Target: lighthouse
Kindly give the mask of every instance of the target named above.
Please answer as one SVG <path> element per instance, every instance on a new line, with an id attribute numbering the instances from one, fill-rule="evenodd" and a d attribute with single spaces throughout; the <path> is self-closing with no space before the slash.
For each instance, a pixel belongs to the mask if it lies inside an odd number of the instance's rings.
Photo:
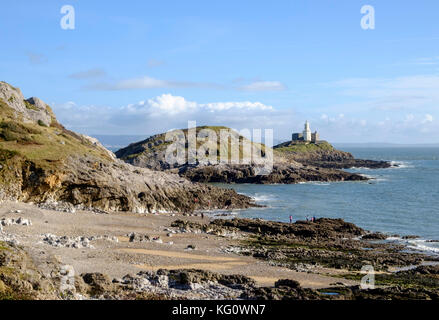
<path id="1" fill-rule="evenodd" d="M 292 141 L 296 143 L 303 142 L 309 142 L 317 144 L 319 143 L 319 134 L 316 130 L 313 134 L 310 129 L 310 125 L 308 121 L 306 121 L 303 132 L 301 133 L 293 133 L 292 136 Z"/>
<path id="2" fill-rule="evenodd" d="M 310 128 L 309 122 L 307 120 L 304 127 L 303 136 L 303 140 L 306 141 L 311 141 L 312 139 L 312 134 Z"/>

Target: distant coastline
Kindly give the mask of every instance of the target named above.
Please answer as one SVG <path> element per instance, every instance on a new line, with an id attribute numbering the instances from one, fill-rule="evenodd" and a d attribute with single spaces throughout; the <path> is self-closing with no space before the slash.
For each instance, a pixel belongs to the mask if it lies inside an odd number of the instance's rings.
<path id="1" fill-rule="evenodd" d="M 437 148 L 439 147 L 439 143 L 423 144 L 410 144 L 388 143 L 377 143 L 371 142 L 369 143 L 333 143 L 334 146 L 338 148 L 360 147 L 379 148 Z"/>

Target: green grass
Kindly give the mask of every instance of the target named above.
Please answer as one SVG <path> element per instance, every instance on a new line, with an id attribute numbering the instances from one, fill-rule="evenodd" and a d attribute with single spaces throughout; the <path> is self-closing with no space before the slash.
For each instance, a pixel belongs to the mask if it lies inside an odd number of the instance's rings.
<path id="1" fill-rule="evenodd" d="M 66 129 L 57 122 L 51 110 L 48 111 L 53 115 L 52 119 L 52 123 L 50 127 L 36 123 L 25 123 L 21 122 L 15 111 L 11 108 L 0 98 L 0 160 L 5 161 L 16 155 L 20 155 L 23 159 L 32 161 L 36 164 L 43 168 L 56 169 L 60 162 L 72 155 L 84 156 L 89 155 L 108 160 L 109 156 L 104 151 L 93 146 L 89 141 L 74 133 Z"/>
<path id="2" fill-rule="evenodd" d="M 8 119 L 13 117 L 14 115 L 14 111 L 4 100 L 0 98 L 0 120 L 5 118 Z"/>
<path id="3" fill-rule="evenodd" d="M 33 138 L 32 140 L 33 135 L 42 133 L 38 130 L 33 128 L 15 121 L 2 121 L 0 124 L 0 139 L 6 141 L 15 141 L 19 143 L 33 143 Z"/>
<path id="4" fill-rule="evenodd" d="M 0 251 L 9 251 L 10 249 L 6 244 L 5 242 L 0 241 Z"/>
<path id="5" fill-rule="evenodd" d="M 298 142 L 298 143 L 286 145 L 282 144 L 275 148 L 276 152 L 287 153 L 305 153 L 319 151 L 330 151 L 334 150 L 333 146 L 330 144 L 326 142 L 318 143 L 319 144 L 311 143 Z"/>
<path id="6" fill-rule="evenodd" d="M 41 119 L 40 120 L 39 119 L 37 123 L 39 123 L 37 124 L 44 127 L 48 127 L 47 126 Z"/>
<path id="7" fill-rule="evenodd" d="M 222 130 L 230 130 L 231 133 L 233 129 L 223 126 L 201 126 L 195 128 L 197 135 L 197 140 L 196 147 L 197 151 L 201 146 L 205 146 L 210 150 L 217 149 L 216 159 L 217 161 L 221 160 L 221 157 L 231 160 L 233 151 L 232 144 L 233 139 L 228 139 L 227 144 L 227 148 L 221 148 L 221 139 L 220 135 Z M 150 154 L 159 151 L 163 151 L 174 142 L 170 141 L 165 141 L 166 134 L 161 134 L 151 139 L 144 140 L 133 145 L 141 145 L 145 146 L 145 151 L 130 154 L 123 157 L 123 159 L 130 159 L 135 158 L 143 154 Z M 252 146 L 257 148 L 262 151 L 262 155 L 266 153 L 266 146 L 261 143 L 255 143 L 240 135 L 236 142 L 239 145 L 238 150 L 238 160 L 250 159 L 251 154 L 246 154 L 245 150 L 243 146 L 244 142 L 250 142 Z M 201 130 L 212 130 L 216 135 L 216 145 L 210 144 L 202 138 L 198 137 Z M 186 159 L 187 161 L 188 149 L 188 145 L 187 141 L 188 129 L 181 129 L 186 138 L 186 144 L 185 148 L 186 154 Z M 151 144 L 149 147 L 146 145 Z"/>
<path id="8" fill-rule="evenodd" d="M 23 100 L 24 103 L 27 109 L 37 111 L 39 111 L 39 109 L 34 105 L 25 100 Z"/>
<path id="9" fill-rule="evenodd" d="M 18 155 L 18 152 L 10 150 L 8 150 L 0 149 L 0 162 L 3 162 L 13 158 L 14 156 Z"/>

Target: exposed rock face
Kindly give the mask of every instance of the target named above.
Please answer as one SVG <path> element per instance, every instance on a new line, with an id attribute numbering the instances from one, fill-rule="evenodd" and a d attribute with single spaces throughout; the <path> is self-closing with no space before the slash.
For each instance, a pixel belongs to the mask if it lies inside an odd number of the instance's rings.
<path id="1" fill-rule="evenodd" d="M 302 163 L 323 168 L 345 169 L 354 168 L 364 168 L 377 169 L 388 168 L 392 167 L 392 163 L 385 161 L 366 160 L 360 159 L 346 159 L 344 160 L 329 161 L 325 160 L 318 160 L 302 161 Z"/>
<path id="2" fill-rule="evenodd" d="M 7 244 L 0 241 L 0 300 L 9 299 L 17 300 L 26 299 L 58 299 L 58 295 L 56 282 L 36 268 L 33 262 L 24 250 L 17 246 L 12 244 Z"/>
<path id="3" fill-rule="evenodd" d="M 364 230 L 351 223 L 343 221 L 342 219 L 334 219 L 322 218 L 318 219 L 314 222 L 298 221 L 292 224 L 270 221 L 251 219 L 239 219 L 235 218 L 226 220 L 218 219 L 212 221 L 211 224 L 218 226 L 236 228 L 242 231 L 270 236 L 276 236 L 280 235 L 297 238 L 308 239 L 317 239 L 332 240 L 344 238 L 353 238 L 365 234 Z"/>
<path id="4" fill-rule="evenodd" d="M 117 157 L 135 166 L 149 168 L 155 170 L 176 172 L 181 176 L 185 177 L 194 182 L 246 183 L 271 184 L 277 183 L 282 184 L 290 184 L 309 181 L 355 181 L 368 180 L 366 177 L 334 169 L 336 165 L 320 166 L 318 162 L 312 164 L 309 160 L 329 161 L 331 157 L 338 160 L 330 163 L 340 163 L 340 158 L 344 161 L 356 161 L 350 154 L 335 150 L 326 150 L 325 158 L 319 151 L 314 157 L 305 156 L 305 152 L 300 152 L 296 158 L 287 153 L 274 149 L 273 168 L 269 174 L 260 175 L 261 166 L 248 161 L 246 165 L 244 160 L 249 158 L 244 151 L 242 141 L 247 141 L 256 150 L 260 150 L 262 154 L 268 155 L 266 146 L 250 142 L 233 130 L 223 127 L 198 127 L 197 133 L 206 128 L 213 130 L 228 130 L 235 138 L 235 146 L 231 142 L 230 149 L 234 146 L 239 149 L 240 157 L 240 164 L 230 161 L 226 163 L 222 162 L 217 162 L 205 164 L 197 162 L 193 164 L 189 163 L 186 155 L 186 162 L 181 164 L 166 162 L 166 150 L 171 142 L 167 142 L 164 134 L 155 135 L 145 140 L 130 145 L 116 152 Z M 270 161 L 269 157 L 264 161 Z"/>
<path id="5" fill-rule="evenodd" d="M 281 164 L 275 164 L 271 173 L 267 175 L 259 175 L 255 173 L 255 167 L 248 165 L 238 165 L 220 164 L 220 165 L 189 167 L 180 168 L 179 173 L 180 175 L 187 178 L 192 181 L 199 182 L 239 183 L 274 184 L 291 184 L 310 181 L 326 182 L 335 181 L 360 181 L 369 180 L 365 177 L 360 175 L 333 169 L 327 169 L 308 166 L 296 166 Z"/>
<path id="6" fill-rule="evenodd" d="M 397 272 L 401 274 L 418 275 L 429 275 L 433 277 L 436 277 L 439 281 L 439 264 L 435 264 L 437 265 L 422 265 L 410 270 Z"/>
<path id="7" fill-rule="evenodd" d="M 38 203 L 59 201 L 69 203 L 81 208 L 96 208 L 108 211 L 132 211 L 142 213 L 172 211 L 191 211 L 203 208 L 244 208 L 252 205 L 248 197 L 240 195 L 233 191 L 191 182 L 175 174 L 153 171 L 146 168 L 136 168 L 117 159 L 95 139 L 69 131 L 59 124 L 49 107 L 38 98 L 32 98 L 25 101 L 20 90 L 0 81 L 0 198 L 24 200 Z"/>
<path id="8" fill-rule="evenodd" d="M 378 232 L 374 233 L 370 233 L 362 236 L 362 239 L 367 240 L 384 240 L 388 238 L 388 236 L 382 233 Z"/>
<path id="9" fill-rule="evenodd" d="M 341 219 L 332 219 L 324 218 L 318 219 L 314 222 L 298 221 L 292 224 L 250 219 L 234 219 L 224 220 L 220 219 L 210 222 L 217 229 L 224 228 L 229 232 L 233 230 L 248 232 L 248 239 L 242 248 L 231 248 L 231 251 L 246 255 L 250 254 L 255 257 L 269 261 L 274 264 L 295 270 L 299 269 L 298 266 L 309 265 L 317 265 L 340 269 L 359 270 L 365 265 L 372 265 L 377 270 L 386 270 L 391 266 L 418 265 L 425 259 L 425 255 L 405 252 L 405 246 L 388 243 L 376 243 L 361 239 L 367 232 L 351 223 L 346 222 Z M 428 258 L 437 261 L 437 257 Z"/>

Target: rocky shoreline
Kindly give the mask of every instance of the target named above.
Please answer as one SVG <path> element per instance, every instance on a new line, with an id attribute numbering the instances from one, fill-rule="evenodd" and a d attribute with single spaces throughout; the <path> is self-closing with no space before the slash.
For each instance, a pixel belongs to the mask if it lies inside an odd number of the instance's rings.
<path id="1" fill-rule="evenodd" d="M 322 168 L 341 169 L 361 168 L 374 169 L 384 169 L 398 166 L 393 164 L 387 161 L 365 160 L 361 159 L 343 159 L 345 160 L 334 161 L 320 160 L 316 160 L 304 161 L 301 163 Z"/>
<path id="2" fill-rule="evenodd" d="M 439 300 L 439 258 L 418 253 L 408 253 L 402 245 L 375 241 L 384 238 L 382 234 L 369 232 L 343 220 L 322 218 L 314 222 L 300 221 L 291 224 L 253 219 L 218 219 L 207 221 L 198 214 L 156 215 L 143 216 L 136 214 L 130 216 L 115 214 L 104 215 L 83 211 L 73 213 L 47 210 L 27 205 L 21 208 L 0 212 L 3 221 L 0 233 L 0 298 L 7 299 L 281 299 L 308 300 L 409 299 Z M 363 289 L 359 284 L 364 275 L 362 269 L 367 264 L 375 269 L 375 288 Z M 149 231 L 126 233 L 138 224 L 155 226 Z M 162 256 L 171 258 L 173 267 L 168 268 L 156 258 Z M 247 272 L 244 264 L 260 270 L 257 276 Z M 255 281 L 269 276 L 274 277 L 270 285 Z M 139 266 L 149 261 L 152 269 L 139 271 Z M 77 221 L 75 228 L 68 232 L 69 221 Z M 212 260 L 212 264 L 190 262 L 200 260 Z M 320 286 L 308 285 L 323 280 Z M 11 209 L 18 205 L 6 202 Z M 91 220 L 96 221 L 96 226 L 88 225 Z M 99 231 L 105 224 L 105 234 Z M 77 233 L 72 230 L 91 230 Z M 120 226 L 121 220 L 128 225 Z M 119 268 L 121 273 L 112 273 Z M 96 260 L 95 255 L 103 257 Z M 220 268 L 229 265 L 225 270 Z"/>
<path id="3" fill-rule="evenodd" d="M 370 180 L 366 177 L 358 174 L 327 168 L 317 167 L 304 165 L 299 167 L 281 164 L 275 164 L 272 171 L 266 175 L 258 175 L 254 166 L 246 165 L 240 165 L 218 164 L 220 165 L 198 166 L 194 167 L 190 166 L 186 166 L 179 169 L 178 174 L 194 182 L 199 182 L 206 183 L 210 182 L 221 183 L 242 183 L 265 184 L 293 184 L 312 181 L 317 182 L 356 181 L 363 181 Z"/>
<path id="4" fill-rule="evenodd" d="M 344 286 L 325 288 L 318 290 L 304 290 L 297 283 L 281 280 L 272 288 L 257 288 L 244 298 L 267 299 L 331 299 L 324 294 L 330 292 L 333 299 L 398 299 L 416 299 L 439 300 L 439 256 L 430 256 L 423 253 L 406 252 L 404 246 L 391 243 L 378 243 L 370 240 L 385 239 L 389 237 L 379 233 L 371 233 L 343 220 L 322 218 L 313 222 L 301 221 L 291 224 L 253 219 L 235 219 L 216 219 L 205 225 L 196 224 L 181 220 L 177 221 L 172 225 L 185 230 L 218 234 L 244 232 L 245 236 L 241 238 L 240 245 L 228 247 L 226 251 L 252 256 L 278 266 L 289 268 L 296 271 L 312 273 L 323 267 L 344 270 L 338 276 L 342 284 L 342 279 L 353 279 L 360 280 L 364 276 L 361 271 L 364 266 L 372 266 L 376 273 L 375 277 L 378 288 L 364 290 L 359 286 Z M 288 290 L 284 291 L 280 290 L 283 281 L 287 283 Z M 422 265 L 427 261 L 433 265 Z M 400 267 L 399 271 L 393 271 L 396 267 Z"/>

